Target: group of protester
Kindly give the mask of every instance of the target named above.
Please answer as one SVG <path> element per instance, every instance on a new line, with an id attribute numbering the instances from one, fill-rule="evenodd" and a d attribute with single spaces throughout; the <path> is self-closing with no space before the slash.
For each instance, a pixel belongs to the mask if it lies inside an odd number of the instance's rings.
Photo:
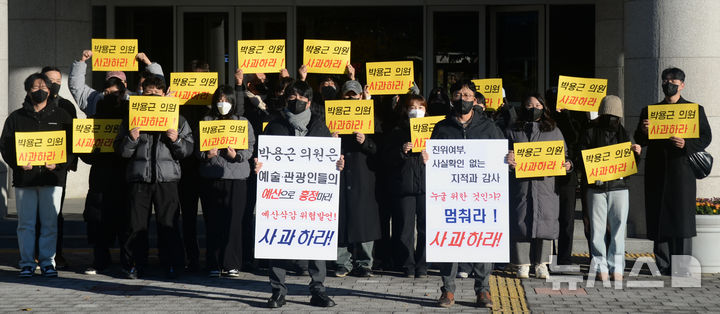
<path id="1" fill-rule="evenodd" d="M 601 280 L 622 280 L 624 265 L 624 236 L 629 207 L 629 188 L 625 178 L 587 184 L 580 150 L 627 142 L 630 138 L 622 123 L 624 109 L 619 97 L 608 95 L 601 102 L 597 118 L 591 120 L 586 112 L 556 110 L 554 91 L 526 96 L 518 107 L 506 102 L 496 111 L 485 111 L 484 97 L 470 80 L 456 81 L 448 91 L 436 87 L 425 99 L 415 87 L 406 95 L 373 97 L 355 78 L 355 70 L 349 64 L 346 77 L 320 76 L 316 91 L 307 82 L 307 67 L 301 66 L 296 80 L 284 69 L 277 78 L 235 71 L 235 86 L 220 85 L 213 94 L 211 106 L 181 106 L 178 128 L 159 133 L 127 128 L 129 95 L 164 96 L 168 93 L 163 69 L 140 52 L 136 57 L 145 67 L 135 92 L 128 88 L 125 72 L 108 72 L 101 90 L 85 85 L 86 61 L 93 55 L 88 49 L 72 64 L 68 81 L 75 103 L 88 117 L 123 120 L 112 153 L 69 154 L 68 163 L 37 166 L 16 164 L 15 132 L 66 130 L 70 140 L 72 121 L 76 116 L 73 104 L 59 96 L 61 72 L 50 67 L 25 79 L 26 97 L 21 108 L 11 113 L 5 122 L 0 142 L 3 159 L 11 166 L 17 204 L 21 277 L 32 277 L 38 265 L 44 276 L 57 276 L 55 256 L 60 253 L 61 210 L 67 172 L 76 168 L 76 157 L 91 165 L 84 215 L 89 242 L 94 245 L 94 258 L 86 274 L 106 271 L 112 263 L 110 248 L 119 244 L 121 264 L 128 278 L 142 278 L 148 266 L 148 223 L 155 208 L 160 264 L 170 279 L 185 271 L 201 270 L 196 229 L 199 199 L 207 233 L 205 267 L 210 277 L 237 276 L 241 270 L 253 270 L 260 262 L 253 259 L 256 174 L 263 165 L 255 160 L 257 135 L 341 137 L 342 157 L 337 163 L 340 175 L 338 260 L 330 262 L 336 276 L 373 276 L 373 268 L 400 269 L 406 277 L 427 277 L 428 267 L 425 256 L 425 165 L 427 152 L 413 153 L 409 118 L 443 115 L 447 117 L 435 125 L 431 139 L 507 139 L 509 143 L 507 159 L 510 182 L 510 259 L 518 278 L 549 278 L 548 257 L 556 253 L 558 265 L 570 265 L 576 197 L 583 198 L 586 232 Z M 663 274 L 671 271 L 670 255 L 690 253 L 689 239 L 695 235 L 694 218 L 695 181 L 685 157 L 710 145 L 711 134 L 703 106 L 699 107 L 700 139 L 647 140 L 647 107 L 642 111 L 632 147 L 637 157 L 646 149 L 645 193 L 649 236 L 655 241 L 656 260 Z M 515 179 L 513 143 L 564 140 L 566 176 Z M 336 304 L 325 292 L 326 261 L 271 260 L 268 264 L 272 295 L 267 305 L 274 309 L 285 304 L 287 269 L 310 274 L 311 305 L 326 307 Z M 376 132 L 341 135 L 329 131 L 324 118 L 324 102 L 337 99 L 374 99 Z M 489 285 L 492 263 L 443 263 L 439 265 L 443 285 L 439 306 L 453 306 L 456 276 L 474 275 L 478 306 L 492 307 Z M 199 120 L 248 120 L 248 149 L 225 148 L 199 151 Z M 663 90 L 666 96 L 660 103 L 683 103 L 684 73 L 673 67 L 662 72 Z M 210 71 L 206 62 L 193 61 L 188 71 Z M 559 241 L 554 253 L 550 253 L 552 239 Z M 579 183 L 582 195 L 575 195 Z M 36 224 L 40 229 L 36 240 Z"/>

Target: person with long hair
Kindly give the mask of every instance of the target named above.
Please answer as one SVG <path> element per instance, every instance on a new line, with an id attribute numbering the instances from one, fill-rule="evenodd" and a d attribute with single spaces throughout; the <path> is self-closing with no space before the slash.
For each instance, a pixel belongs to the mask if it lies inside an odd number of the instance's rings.
<path id="1" fill-rule="evenodd" d="M 511 174 L 510 179 L 510 236 L 511 240 L 510 257 L 512 263 L 518 266 L 517 273 L 517 278 L 529 278 L 530 266 L 534 266 L 536 278 L 545 279 L 550 275 L 546 264 L 549 256 L 550 240 L 557 239 L 559 232 L 558 216 L 559 212 L 559 197 L 555 189 L 555 179 L 551 176 L 544 177 L 518 178 Z M 549 141 L 564 141 L 563 135 L 557 127 L 555 122 L 550 116 L 542 96 L 536 93 L 525 98 L 522 104 L 522 109 L 515 124 L 505 131 L 511 150 L 514 143 Z M 572 163 L 566 160 L 564 164 L 566 171 L 571 171 Z M 513 156 L 509 162 L 512 168 L 516 165 Z"/>

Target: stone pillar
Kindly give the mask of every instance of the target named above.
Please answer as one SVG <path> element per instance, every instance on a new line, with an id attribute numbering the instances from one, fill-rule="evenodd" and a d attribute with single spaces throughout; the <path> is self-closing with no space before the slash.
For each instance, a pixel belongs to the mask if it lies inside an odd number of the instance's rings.
<path id="1" fill-rule="evenodd" d="M 720 110 L 716 94 L 717 76 L 720 71 L 720 42 L 718 38 L 720 31 L 720 21 L 716 16 L 720 9 L 720 1 L 712 0 L 696 0 L 692 1 L 674 0 L 655 1 L 651 0 L 626 0 L 624 4 L 625 64 L 625 76 L 624 80 L 626 125 L 631 133 L 635 131 L 640 111 L 644 106 L 655 103 L 663 98 L 660 76 L 663 69 L 674 66 L 683 69 L 686 74 L 686 87 L 682 94 L 685 99 L 704 105 L 712 129 L 718 133 L 720 122 Z M 720 170 L 716 166 L 710 176 L 698 182 L 698 197 L 718 196 L 720 189 Z M 644 208 L 643 189 L 635 189 L 631 194 L 631 213 Z M 707 150 L 715 156 L 720 156 L 720 147 L 716 139 Z M 642 183 L 642 173 L 632 178 L 633 183 Z M 642 184 L 633 184 L 639 188 Z"/>
<path id="2" fill-rule="evenodd" d="M 596 18 L 595 36 L 596 40 L 595 77 L 608 79 L 608 89 L 607 93 L 610 95 L 616 95 L 623 99 L 624 93 L 623 68 L 624 64 L 624 59 L 623 50 L 624 44 L 623 40 L 624 36 L 623 31 L 623 0 L 605 0 L 596 2 L 595 10 Z"/>
<path id="3" fill-rule="evenodd" d="M 8 48 L 9 44 L 8 39 L 8 0 L 0 0 L 0 121 L 5 121 L 8 113 Z M 3 163 L 0 163 L 0 221 L 7 215 L 7 186 L 9 185 L 7 165 Z"/>
<path id="4" fill-rule="evenodd" d="M 63 79 L 60 95 L 74 102 L 67 85 L 67 78 L 70 64 L 80 56 L 82 49 L 90 49 L 91 33 L 91 5 L 89 0 L 9 0 L 0 0 L 0 21 L 7 20 L 9 26 L 3 27 L 0 23 L 0 32 L 7 28 L 9 35 L 8 46 L 13 48 L 9 50 L 9 69 L 0 73 L 8 73 L 8 99 L 6 104 L 0 97 L 0 114 L 6 111 L 11 112 L 19 108 L 26 94 L 23 87 L 23 81 L 28 75 L 40 71 L 43 66 L 50 65 L 58 67 L 62 71 Z M 69 173 L 66 194 L 68 198 L 85 196 L 87 192 L 89 167 L 81 162 L 78 171 Z M 8 3 L 8 19 L 2 19 L 2 3 Z M 81 111 L 77 109 L 80 117 L 84 117 Z M 0 40 L 0 52 L 2 51 L 2 40 Z M 0 53 L 0 67 L 3 59 Z M 90 82 L 90 74 L 86 82 Z M 4 78 L 0 77 L 0 85 Z M 9 187 L 6 183 L 3 188 Z"/>

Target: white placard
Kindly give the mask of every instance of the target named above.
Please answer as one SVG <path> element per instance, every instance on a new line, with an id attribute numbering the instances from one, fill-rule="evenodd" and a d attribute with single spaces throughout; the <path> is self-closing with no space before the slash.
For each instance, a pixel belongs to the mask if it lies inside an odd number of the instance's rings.
<path id="1" fill-rule="evenodd" d="M 426 150 L 430 156 L 426 166 L 426 242 L 428 262 L 509 262 L 509 217 L 508 166 L 505 160 L 508 150 L 507 140 L 441 140 L 429 139 L 427 143 Z"/>
<path id="2" fill-rule="evenodd" d="M 255 258 L 270 259 L 323 260 L 337 260 L 337 241 L 340 173 L 336 167 L 336 161 L 340 158 L 341 146 L 341 138 L 279 136 L 261 135 L 258 140 L 258 161 L 263 164 L 257 178 L 256 226 L 255 233 Z"/>

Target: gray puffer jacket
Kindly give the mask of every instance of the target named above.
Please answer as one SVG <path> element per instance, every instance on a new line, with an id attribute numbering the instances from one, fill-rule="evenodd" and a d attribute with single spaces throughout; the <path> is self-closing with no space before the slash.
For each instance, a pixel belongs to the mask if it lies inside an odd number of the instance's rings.
<path id="1" fill-rule="evenodd" d="M 126 181 L 130 183 L 137 182 L 151 183 L 156 182 L 169 182 L 178 181 L 181 176 L 180 160 L 192 155 L 194 142 L 191 129 L 184 117 L 179 116 L 178 140 L 172 143 L 164 132 L 141 132 L 137 140 L 133 141 L 129 135 L 128 122 L 125 118 L 121 124 L 120 131 L 114 142 L 114 148 L 123 158 L 127 158 Z"/>
<path id="2" fill-rule="evenodd" d="M 202 178 L 211 179 L 245 179 L 249 177 L 250 171 L 249 160 L 252 156 L 255 141 L 255 137 L 252 126 L 248 122 L 248 149 L 242 150 L 237 149 L 235 158 L 230 158 L 227 154 L 227 149 L 219 149 L 217 156 L 207 159 L 207 151 L 200 151 L 199 131 L 195 129 L 195 136 L 196 142 L 195 155 L 200 161 L 199 173 Z M 241 116 L 231 115 L 228 119 L 237 120 L 248 120 Z M 207 116 L 203 117 L 202 121 L 218 120 L 215 116 Z"/>

